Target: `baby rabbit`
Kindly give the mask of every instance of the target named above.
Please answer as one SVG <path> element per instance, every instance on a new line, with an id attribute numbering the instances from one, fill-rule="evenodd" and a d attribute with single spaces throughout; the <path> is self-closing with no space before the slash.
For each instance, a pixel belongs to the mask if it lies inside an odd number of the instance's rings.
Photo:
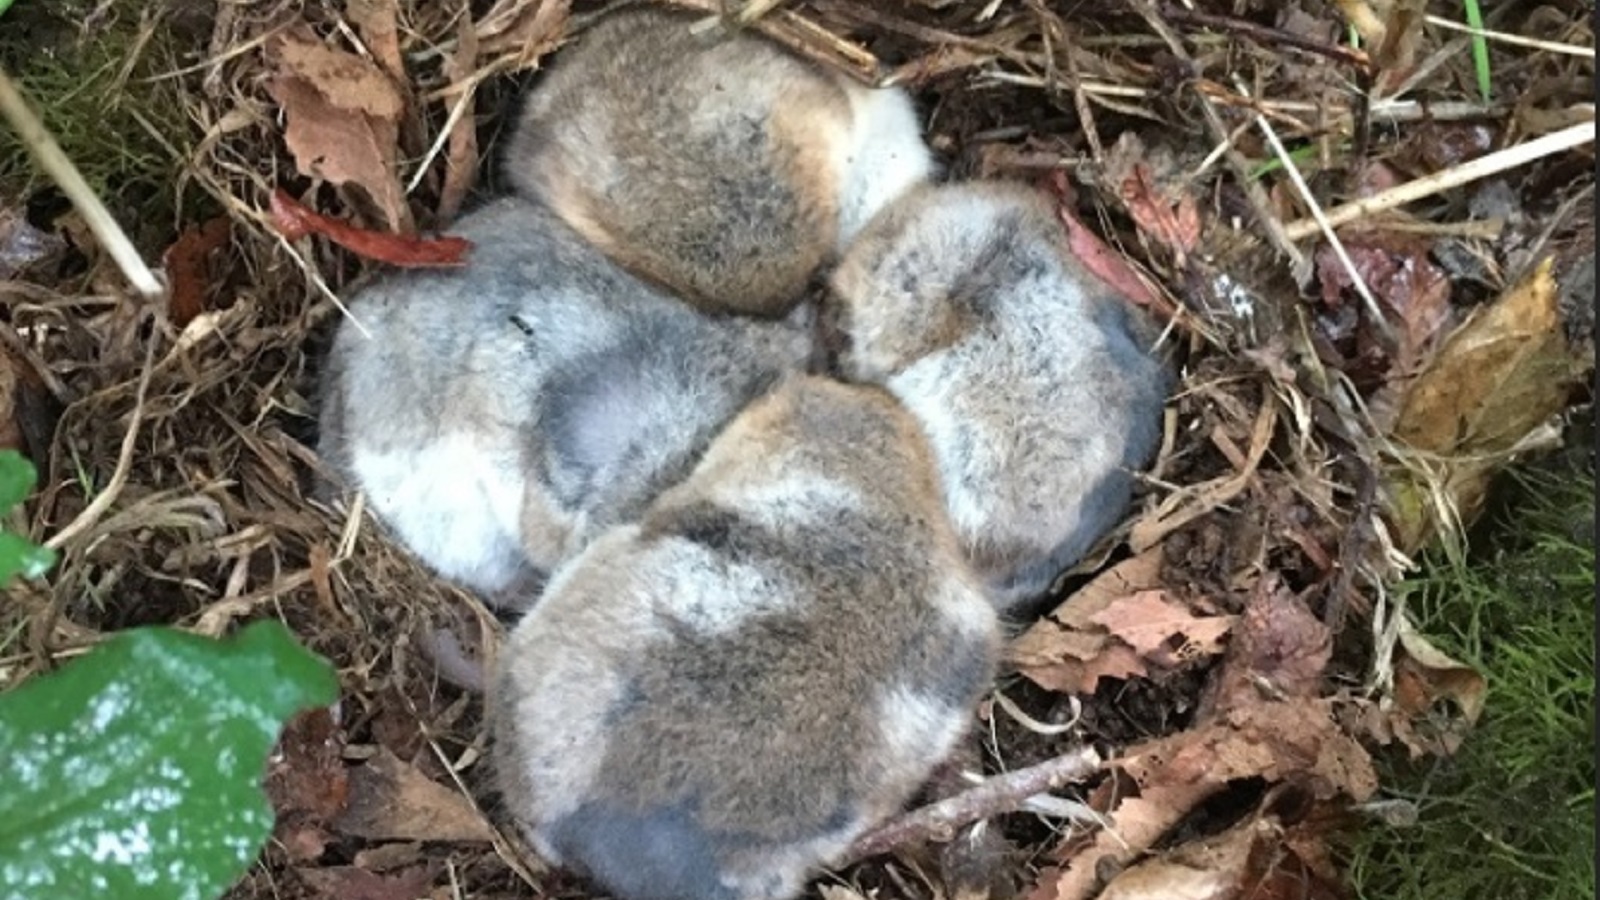
<path id="1" fill-rule="evenodd" d="M 887 201 L 932 174 L 932 165 L 911 100 L 901 89 L 870 89 L 812 65 L 755 33 L 697 36 L 689 30 L 698 17 L 674 11 L 635 9 L 607 15 L 564 51 L 528 96 L 504 159 L 515 188 L 548 203 L 564 220 L 619 263 L 709 311 L 779 316 L 794 305 L 813 276 Z"/>
<path id="2" fill-rule="evenodd" d="M 846 378 L 887 386 L 921 423 L 937 459 L 949 513 L 970 561 L 987 580 L 995 603 L 1008 611 L 1038 596 L 1123 516 L 1131 496 L 1131 470 L 1147 463 L 1158 443 L 1171 373 L 1152 353 L 1153 330 L 1066 250 L 1062 231 L 1043 197 L 1020 185 L 968 183 L 916 189 L 895 203 L 862 232 L 832 276 L 837 322 L 849 345 L 839 359 Z"/>
<path id="3" fill-rule="evenodd" d="M 323 385 L 320 452 L 352 487 L 364 490 L 373 509 L 403 543 L 440 574 L 485 594 L 491 602 L 527 604 L 541 575 L 575 553 L 602 528 L 635 517 L 657 493 L 686 475 L 712 436 L 751 399 L 807 360 L 810 330 L 796 324 L 713 319 L 624 273 L 540 204 L 506 197 L 462 218 L 455 231 L 475 244 L 464 269 L 398 272 L 359 293 L 351 312 L 371 338 L 347 319 L 335 337 Z"/>
<path id="4" fill-rule="evenodd" d="M 796 894 L 817 868 L 837 859 L 864 830 L 901 808 L 965 731 L 973 704 L 992 678 L 997 642 L 996 614 L 963 560 L 939 500 L 936 472 L 915 422 L 883 391 L 797 375 L 751 405 L 712 443 L 689 479 L 661 495 L 638 523 L 611 530 L 553 576 L 545 597 L 510 634 L 491 698 L 496 768 L 508 806 L 542 856 L 586 872 L 620 900 L 783 900 Z"/>

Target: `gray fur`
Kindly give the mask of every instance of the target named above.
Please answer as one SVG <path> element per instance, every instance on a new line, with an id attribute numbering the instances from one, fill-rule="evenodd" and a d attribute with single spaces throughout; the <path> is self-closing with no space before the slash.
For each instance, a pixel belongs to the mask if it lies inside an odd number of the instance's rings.
<path id="1" fill-rule="evenodd" d="M 1160 441 L 1161 412 L 1173 375 L 1150 349 L 1150 328 L 1065 250 L 1065 235 L 1038 193 L 1016 185 L 978 182 L 917 189 L 892 205 L 863 231 L 832 276 L 838 319 L 849 345 L 840 362 L 846 377 L 887 386 L 922 422 L 939 463 L 948 509 L 964 546 L 1002 608 L 1013 608 L 1038 596 L 1125 515 L 1131 492 L 1131 472 L 1147 463 Z"/>
<path id="2" fill-rule="evenodd" d="M 713 443 L 689 479 L 659 497 L 637 524 L 612 530 L 556 574 L 544 600 L 516 627 L 504 651 L 494 701 L 496 767 L 512 812 L 537 846 L 556 861 L 587 872 L 622 900 L 723 897 L 733 900 L 785 900 L 869 826 L 898 810 L 964 732 L 974 701 L 992 679 L 998 628 L 993 609 L 962 557 L 939 504 L 935 471 L 914 421 L 884 392 L 796 375 L 744 410 Z"/>
<path id="3" fill-rule="evenodd" d="M 655 495 L 689 471 L 700 452 L 722 425 L 784 372 L 801 367 L 810 349 L 807 327 L 708 318 L 620 270 L 540 205 L 508 197 L 465 216 L 453 231 L 474 242 L 468 265 L 458 270 L 416 270 L 391 274 L 352 298 L 352 314 L 373 336 L 368 340 L 352 322 L 341 323 L 325 373 L 320 451 L 351 487 L 366 490 L 373 509 L 414 552 L 444 575 L 499 599 L 521 604 L 532 598 L 499 596 L 531 583 L 575 552 L 602 528 L 635 518 Z"/>
<path id="4" fill-rule="evenodd" d="M 643 7 L 607 15 L 558 54 L 552 67 L 531 90 L 503 158 L 516 189 L 550 204 L 567 222 L 625 267 L 712 311 L 781 315 L 795 304 L 819 267 L 832 259 L 844 232 L 887 200 L 884 190 L 924 177 L 932 165 L 903 91 L 871 92 L 810 64 L 755 33 L 695 35 L 689 31 L 696 15 Z M 857 111 L 863 96 L 889 94 L 904 108 L 891 137 L 877 142 L 902 158 L 852 152 L 851 141 L 883 120 Z M 861 173 L 880 176 L 870 185 Z"/>

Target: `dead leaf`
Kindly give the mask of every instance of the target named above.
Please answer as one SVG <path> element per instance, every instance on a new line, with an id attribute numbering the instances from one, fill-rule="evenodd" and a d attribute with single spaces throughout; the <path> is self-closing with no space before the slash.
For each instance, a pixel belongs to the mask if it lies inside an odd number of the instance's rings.
<path id="1" fill-rule="evenodd" d="M 1097 900 L 1231 900 L 1241 895 L 1252 851 L 1260 843 L 1272 840 L 1278 830 L 1269 819 L 1250 819 L 1218 835 L 1183 844 L 1128 868 L 1107 884 Z"/>
<path id="2" fill-rule="evenodd" d="M 1407 707 L 1406 712 L 1419 715 L 1425 712 L 1441 699 L 1448 699 L 1458 706 L 1467 725 L 1475 725 L 1484 709 L 1487 680 L 1475 669 L 1452 658 L 1437 648 L 1407 620 L 1403 620 L 1399 634 L 1399 648 L 1402 652 L 1395 661 L 1397 679 L 1403 671 L 1425 689 L 1417 702 Z"/>
<path id="3" fill-rule="evenodd" d="M 363 765 L 351 770 L 349 805 L 333 824 L 342 833 L 373 840 L 464 841 L 491 841 L 493 834 L 483 817 L 460 792 L 429 779 L 415 767 L 402 761 L 386 748 L 379 746 L 375 755 Z"/>
<path id="4" fill-rule="evenodd" d="M 289 240 L 295 240 L 311 233 L 318 233 L 351 251 L 365 257 L 403 267 L 458 267 L 466 264 L 466 254 L 472 245 L 466 239 L 455 237 L 424 238 L 366 230 L 317 213 L 295 200 L 281 189 L 275 189 L 270 198 L 270 206 L 274 227 Z"/>
<path id="5" fill-rule="evenodd" d="M 1434 482 L 1459 512 L 1461 522 L 1470 522 L 1481 507 L 1488 480 L 1508 452 L 1564 408 L 1572 389 L 1593 366 L 1593 356 L 1581 354 L 1567 343 L 1559 320 L 1557 287 L 1551 274 L 1553 261 L 1547 258 L 1526 279 L 1480 311 L 1452 333 L 1423 372 L 1406 387 L 1399 404 L 1393 435 L 1407 445 L 1429 455 L 1436 469 Z M 1440 525 L 1439 512 L 1421 475 L 1395 467 L 1390 474 L 1398 545 L 1404 553 L 1417 550 Z"/>
<path id="6" fill-rule="evenodd" d="M 1049 181 L 1057 199 L 1056 207 L 1057 217 L 1066 231 L 1068 251 L 1097 277 L 1129 302 L 1150 310 L 1166 321 L 1173 319 L 1177 311 L 1138 272 L 1124 256 L 1114 250 L 1076 218 L 1070 207 L 1072 189 L 1064 172 L 1054 172 Z"/>
<path id="7" fill-rule="evenodd" d="M 1019 672 L 1041 687 L 1065 693 L 1092 693 L 1101 677 L 1124 678 L 1146 675 L 1145 665 L 1133 648 L 1114 638 L 1092 618 L 1121 598 L 1142 590 L 1160 587 L 1161 549 L 1156 547 L 1111 568 L 1080 589 L 1007 647 L 1004 659 L 1015 666 Z"/>
<path id="8" fill-rule="evenodd" d="M 370 846 L 355 853 L 352 859 L 354 865 L 367 871 L 381 873 L 407 868 L 423 861 L 426 855 L 425 845 L 420 842 L 387 842 Z"/>
<path id="9" fill-rule="evenodd" d="M 163 266 L 167 274 L 170 287 L 168 314 L 175 326 L 183 327 L 207 309 L 206 296 L 211 281 L 209 259 L 213 251 L 226 245 L 232 234 L 232 221 L 226 216 L 217 216 L 196 227 L 185 229 L 163 255 Z"/>
<path id="10" fill-rule="evenodd" d="M 1097 900 L 1232 900 L 1237 897 L 1252 900 L 1335 900 L 1342 896 L 1336 874 L 1326 865 L 1328 853 L 1324 835 L 1302 825 L 1284 829 L 1275 816 L 1251 817 L 1219 834 L 1185 843 L 1126 869 L 1108 884 Z"/>
<path id="11" fill-rule="evenodd" d="M 1140 856 L 1216 789 L 1212 784 L 1173 784 L 1156 785 L 1135 797 L 1127 797 L 1106 815 L 1106 826 L 1097 832 L 1092 843 L 1074 853 L 1059 866 L 1045 868 L 1027 900 L 1085 900 L 1093 896 L 1105 870 L 1125 865 Z"/>
<path id="12" fill-rule="evenodd" d="M 1137 591 L 1121 598 L 1089 617 L 1092 621 L 1102 626 L 1146 658 L 1154 658 L 1159 651 L 1167 650 L 1174 638 L 1187 637 L 1178 656 L 1185 659 L 1221 652 L 1221 639 L 1231 627 L 1232 616 L 1199 616 L 1187 607 L 1170 599 L 1163 589 Z"/>
<path id="13" fill-rule="evenodd" d="M 308 867 L 299 868 L 294 871 L 306 884 L 319 894 L 332 900 L 416 900 L 421 897 L 426 897 L 438 873 L 438 865 L 433 863 L 391 874 L 377 874 L 354 866 Z"/>
<path id="14" fill-rule="evenodd" d="M 1414 759 L 1424 755 L 1445 756 L 1455 753 L 1483 711 L 1487 687 L 1485 678 L 1476 670 L 1452 658 L 1435 647 L 1406 619 L 1402 619 L 1392 663 L 1391 690 L 1383 703 L 1362 698 L 1349 701 L 1340 711 L 1350 719 L 1351 731 L 1371 737 L 1384 745 L 1400 741 Z M 1457 713 L 1442 712 L 1439 708 L 1440 701 L 1451 701 Z"/>
<path id="15" fill-rule="evenodd" d="M 346 0 L 346 14 L 368 50 L 389 77 L 391 84 L 403 90 L 407 82 L 399 40 L 399 5 L 397 0 Z"/>
<path id="16" fill-rule="evenodd" d="M 396 121 L 403 112 L 403 100 L 393 80 L 371 60 L 357 54 L 326 45 L 305 29 L 294 29 L 284 33 L 273 45 L 274 62 L 278 76 L 298 78 L 324 98 L 335 109 L 381 120 Z"/>
<path id="17" fill-rule="evenodd" d="M 1344 245 L 1356 274 L 1386 309 L 1393 313 L 1399 342 L 1390 365 L 1397 374 L 1408 375 L 1415 369 L 1450 316 L 1451 281 L 1444 271 L 1430 261 L 1426 243 L 1408 235 L 1383 234 L 1345 240 Z M 1330 307 L 1353 305 L 1354 293 L 1351 272 L 1326 243 L 1318 248 L 1315 258 L 1323 303 Z"/>
<path id="18" fill-rule="evenodd" d="M 1373 66 L 1379 73 L 1378 83 L 1385 90 L 1397 87 L 1414 68 L 1418 49 L 1424 37 L 1423 23 L 1426 11 L 1426 0 L 1393 0 L 1385 5 L 1390 7 L 1381 39 L 1375 42 L 1370 57 Z"/>
<path id="19" fill-rule="evenodd" d="M 302 815 L 314 822 L 325 822 L 342 813 L 349 799 L 347 768 L 341 759 L 346 737 L 327 708 L 321 708 L 299 715 L 289 722 L 268 765 L 264 785 L 267 794 L 281 821 L 287 816 Z"/>
<path id="20" fill-rule="evenodd" d="M 1147 149 L 1133 131 L 1123 131 L 1116 143 L 1105 153 L 1103 180 L 1116 194 L 1143 234 L 1169 250 L 1173 255 L 1175 269 L 1185 269 L 1188 257 L 1199 244 L 1201 227 L 1198 205 L 1190 189 L 1191 183 L 1170 151 L 1164 147 Z"/>
<path id="21" fill-rule="evenodd" d="M 1324 699 L 1298 699 L 1290 701 L 1259 700 L 1222 711 L 1209 722 L 1176 734 L 1147 741 L 1127 750 L 1116 762 L 1143 787 L 1176 783 L 1221 786 L 1231 780 L 1256 777 L 1276 782 L 1302 777 L 1319 800 L 1342 794 L 1360 802 L 1376 791 L 1377 781 L 1370 758 L 1361 745 L 1343 731 L 1334 718 L 1332 701 Z"/>
<path id="22" fill-rule="evenodd" d="M 1319 695 L 1323 676 L 1332 654 L 1332 631 L 1286 588 L 1276 575 L 1269 573 L 1258 578 L 1247 599 L 1245 609 L 1232 637 L 1225 662 L 1201 706 L 1201 714 L 1256 702 L 1266 694 L 1281 698 L 1310 698 Z"/>
<path id="23" fill-rule="evenodd" d="M 372 60 L 322 44 L 307 28 L 287 31 L 269 46 L 269 56 L 276 74 L 268 82 L 268 91 L 284 110 L 285 140 L 301 173 L 340 185 L 355 184 L 377 206 L 390 230 L 404 233 L 414 229 L 398 175 L 398 123 L 403 110 L 402 96 L 389 77 Z"/>
<path id="24" fill-rule="evenodd" d="M 464 15 L 457 30 L 458 38 L 455 52 L 446 56 L 443 65 L 444 75 L 451 81 L 451 88 L 446 91 L 447 103 L 463 105 L 449 133 L 445 158 L 445 173 L 437 214 L 440 221 L 453 221 L 476 180 L 479 152 L 475 111 L 476 87 L 473 74 L 478 68 L 479 50 L 477 33 L 469 15 Z"/>

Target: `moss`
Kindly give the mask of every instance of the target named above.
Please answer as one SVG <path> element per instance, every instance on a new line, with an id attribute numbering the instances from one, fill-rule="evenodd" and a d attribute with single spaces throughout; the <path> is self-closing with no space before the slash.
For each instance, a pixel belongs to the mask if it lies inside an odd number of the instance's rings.
<path id="1" fill-rule="evenodd" d="M 1455 758 L 1415 763 L 1390 757 L 1382 764 L 1390 793 L 1417 803 L 1419 823 L 1406 829 L 1371 824 L 1351 851 L 1351 877 L 1359 897 L 1418 900 L 1447 897 L 1568 898 L 1594 897 L 1595 762 L 1594 697 L 1595 483 L 1592 456 L 1564 470 L 1523 469 L 1514 474 L 1509 499 L 1489 527 L 1475 535 L 1474 552 L 1463 566 L 1433 559 L 1423 575 L 1400 586 L 1422 629 L 1448 652 L 1479 667 L 1488 677 L 1489 693 L 1483 719 Z"/>

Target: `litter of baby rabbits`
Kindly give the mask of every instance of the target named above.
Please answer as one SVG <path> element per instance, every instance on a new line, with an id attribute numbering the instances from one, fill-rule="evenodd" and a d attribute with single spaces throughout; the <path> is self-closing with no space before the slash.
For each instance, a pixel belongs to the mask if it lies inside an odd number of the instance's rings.
<path id="1" fill-rule="evenodd" d="M 650 880 L 734 872 L 752 896 L 1129 898 L 1172 895 L 1175 860 L 1239 897 L 1334 896 L 1343 878 L 1328 848 L 1375 785 L 1373 752 L 1442 753 L 1471 723 L 1427 718 L 1454 682 L 1386 592 L 1411 556 L 1471 518 L 1493 468 L 1545 435 L 1592 364 L 1592 317 L 1573 278 L 1593 256 L 1591 152 L 1559 152 L 1428 194 L 1428 181 L 1592 119 L 1592 61 L 1547 48 L 1491 43 L 1497 83 L 1485 102 L 1453 32 L 1405 18 L 1357 17 L 1358 50 L 1336 5 L 949 0 L 623 3 L 681 27 L 682 51 L 635 72 L 610 55 L 582 78 L 585 45 L 628 49 L 639 35 L 605 30 L 609 4 L 543 0 L 129 6 L 117 0 L 99 24 L 145 35 L 118 64 L 130 109 L 144 96 L 178 97 L 128 129 L 130 147 L 157 132 L 182 174 L 105 197 L 141 249 L 169 247 L 170 308 L 135 301 L 69 216 L 53 258 L 20 257 L 9 212 L 24 209 L 0 165 L 0 347 L 13 408 L 1 423 L 44 473 L 26 525 L 38 541 L 63 533 L 59 568 L 0 609 L 4 687 L 120 627 L 167 621 L 218 634 L 254 617 L 277 616 L 341 670 L 342 704 L 291 725 L 269 779 L 278 831 L 232 898 L 650 896 Z M 314 237 L 280 237 L 266 216 L 275 189 L 358 230 L 468 237 L 464 267 L 398 271 Z M 529 671 L 524 691 L 589 713 L 522 736 L 490 735 L 495 706 L 454 683 L 495 662 Z M 772 57 L 679 107 L 663 92 L 732 27 L 760 35 Z M 556 771 L 567 793 L 521 810 L 491 770 L 502 739 Z M 539 682 L 539 646 L 576 633 L 632 666 Z M 1490 29 L 1592 45 L 1585 18 L 1560 3 L 1504 11 Z M 1421 196 L 1320 237 L 1314 209 L 1399 188 Z M 340 398 L 369 439 L 358 447 L 318 420 L 329 359 L 352 374 Z M 795 618 L 730 656 L 747 585 Z M 724 138 L 651 168 L 672 127 L 699 114 L 727 124 Z M 773 437 L 807 415 L 855 435 L 921 435 L 834 445 Z M 672 194 L 717 177 L 748 203 L 743 221 Z M 924 467 L 965 490 L 960 507 L 911 515 Z M 320 487 L 354 466 L 389 487 L 338 501 Z M 1032 387 L 986 408 L 961 395 L 962 378 Z M 958 619 L 995 642 L 993 663 L 930 623 Z M 652 604 L 686 600 L 670 640 L 650 634 Z M 850 651 L 868 663 L 833 666 L 809 698 L 804 665 Z M 582 155 L 592 130 L 628 132 L 618 156 Z M 819 453 L 857 454 L 845 467 L 798 488 Z M 770 482 L 696 461 L 729 459 L 724 438 Z M 486 427 L 481 441 L 442 441 L 439 421 Z M 506 547 L 537 538 L 547 555 L 521 570 Z M 454 364 L 494 383 L 428 387 Z M 745 663 L 788 647 L 800 674 Z M 60 15 L 17 4 L 0 31 Z M 780 118 L 785 144 L 760 144 L 756 115 Z M 473 481 L 485 458 L 509 475 L 503 485 Z M 600 720 L 636 724 L 633 744 L 594 726 Z M 566 315 L 571 338 L 530 347 Z M 470 557 L 425 563 L 431 541 Z M 533 144 L 523 166 L 503 155 L 519 139 Z M 548 212 L 503 212 L 534 194 Z M 949 539 L 974 572 L 932 548 Z M 715 751 L 739 756 L 719 783 Z M 516 602 L 549 591 L 550 613 Z M 545 85 L 549 107 L 518 112 Z M 601 90 L 628 102 L 585 106 Z"/>

